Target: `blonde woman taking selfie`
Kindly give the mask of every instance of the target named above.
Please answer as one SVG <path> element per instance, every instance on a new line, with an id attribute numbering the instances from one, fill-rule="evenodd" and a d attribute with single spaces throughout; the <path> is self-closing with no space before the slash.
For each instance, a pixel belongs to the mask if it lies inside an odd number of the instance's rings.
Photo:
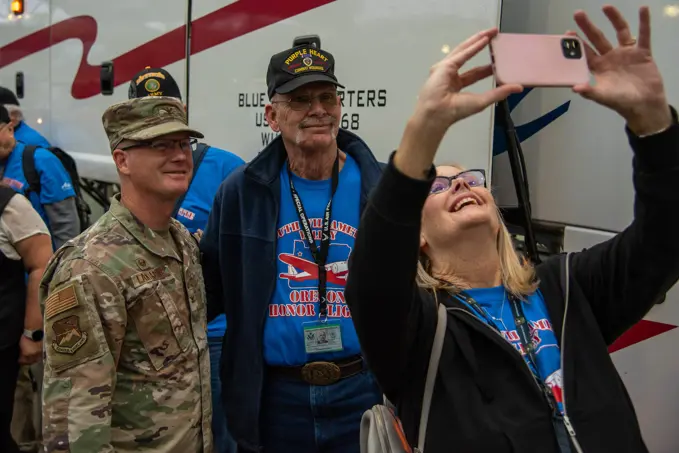
<path id="1" fill-rule="evenodd" d="M 363 351 L 384 393 L 397 407 L 410 444 L 416 445 L 425 378 L 436 325 L 437 303 L 447 308 L 447 324 L 426 433 L 425 453 L 533 453 L 633 453 L 647 452 L 631 400 L 608 354 L 607 346 L 642 318 L 679 277 L 679 128 L 674 110 L 668 105 L 660 73 L 650 51 L 650 20 L 648 8 L 640 8 L 638 40 L 634 39 L 624 18 L 615 8 L 606 6 L 603 10 L 616 31 L 617 44 L 609 42 L 583 11 L 575 13 L 575 20 L 592 47 L 586 46 L 586 58 L 596 84 L 575 86 L 573 91 L 623 117 L 631 150 L 635 193 L 633 222 L 614 238 L 582 252 L 552 257 L 536 268 L 518 258 L 481 171 L 452 166 L 432 166 L 437 149 L 449 127 L 522 89 L 508 84 L 477 95 L 463 89 L 493 74 L 490 66 L 462 69 L 466 62 L 485 48 L 498 30 L 487 30 L 469 38 L 433 67 L 398 147 L 363 213 L 350 263 L 346 297 Z M 604 199 L 606 194 L 590 194 Z"/>

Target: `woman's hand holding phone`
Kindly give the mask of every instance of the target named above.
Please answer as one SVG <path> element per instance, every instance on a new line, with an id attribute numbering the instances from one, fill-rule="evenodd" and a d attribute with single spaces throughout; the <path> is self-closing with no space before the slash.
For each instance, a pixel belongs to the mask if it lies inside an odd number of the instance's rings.
<path id="1" fill-rule="evenodd" d="M 649 7 L 640 7 L 638 41 L 633 37 L 628 23 L 617 8 L 607 5 L 602 8 L 616 32 L 618 46 L 614 47 L 583 10 L 574 13 L 574 20 L 591 45 L 578 36 L 576 32 L 570 31 L 563 35 L 499 34 L 492 40 L 490 45 L 495 77 L 499 85 L 508 83 L 544 87 L 570 87 L 584 98 L 592 100 L 615 111 L 626 119 L 631 130 L 638 135 L 645 135 L 660 131 L 671 124 L 671 116 L 661 75 L 651 53 L 651 32 Z M 590 77 L 594 77 L 594 84 L 590 84 Z"/>
<path id="2" fill-rule="evenodd" d="M 479 112 L 514 93 L 521 92 L 523 87 L 517 84 L 508 84 L 494 88 L 482 93 L 473 93 L 462 90 L 493 75 L 492 66 L 488 64 L 461 71 L 465 64 L 487 46 L 490 41 L 499 31 L 495 27 L 475 34 L 459 45 L 431 68 L 429 77 L 420 91 L 414 114 L 409 121 L 402 140 L 395 157 L 395 165 L 406 175 L 417 178 L 424 178 L 428 173 L 439 145 L 449 127 L 455 123 Z"/>
<path id="3" fill-rule="evenodd" d="M 595 85 L 581 84 L 574 86 L 573 90 L 583 96 L 615 111 L 625 119 L 631 131 L 638 135 L 647 135 L 661 131 L 672 124 L 672 118 L 659 69 L 652 56 L 651 41 L 650 10 L 645 6 L 640 8 L 638 40 L 633 37 L 628 24 L 617 8 L 608 5 L 603 7 L 603 11 L 616 31 L 618 46 L 614 47 L 599 29 L 591 21 L 585 12 L 577 11 L 574 16 L 575 21 L 592 46 L 585 44 L 585 54 L 589 68 L 594 77 Z M 576 36 L 575 32 L 568 32 L 572 36 Z"/>

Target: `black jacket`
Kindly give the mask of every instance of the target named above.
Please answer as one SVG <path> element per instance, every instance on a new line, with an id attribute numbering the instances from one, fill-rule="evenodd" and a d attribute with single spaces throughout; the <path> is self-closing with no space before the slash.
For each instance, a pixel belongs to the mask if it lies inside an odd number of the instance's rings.
<path id="1" fill-rule="evenodd" d="M 569 302 L 566 313 L 562 289 L 564 255 L 552 257 L 536 268 L 541 289 L 561 350 L 566 412 L 575 432 L 575 438 L 584 453 L 632 453 L 647 452 L 631 400 L 606 349 L 615 339 L 640 320 L 679 278 L 679 148 L 679 126 L 675 123 L 668 131 L 641 139 L 626 131 L 633 150 L 634 222 L 612 239 L 571 256 Z M 387 397 L 397 405 L 410 444 L 416 444 L 423 389 L 436 323 L 436 309 L 433 297 L 414 285 L 418 257 L 421 211 L 434 176 L 433 168 L 427 181 L 414 180 L 400 173 L 391 161 L 362 216 L 350 262 L 349 276 L 345 293 L 361 345 L 370 366 Z M 447 329 L 433 397 L 427 432 L 426 453 L 446 452 L 543 453 L 558 452 L 550 410 L 520 355 L 503 339 L 471 315 L 461 303 L 439 293 L 439 300 L 449 308 Z"/>

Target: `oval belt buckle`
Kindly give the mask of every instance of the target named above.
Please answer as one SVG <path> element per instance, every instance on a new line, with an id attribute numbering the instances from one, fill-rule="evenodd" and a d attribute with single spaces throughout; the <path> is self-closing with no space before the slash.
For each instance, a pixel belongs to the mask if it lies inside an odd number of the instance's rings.
<path id="1" fill-rule="evenodd" d="M 341 370 L 336 364 L 329 362 L 313 362 L 304 365 L 301 371 L 303 379 L 307 382 L 313 385 L 329 385 L 338 381 L 341 376 Z"/>

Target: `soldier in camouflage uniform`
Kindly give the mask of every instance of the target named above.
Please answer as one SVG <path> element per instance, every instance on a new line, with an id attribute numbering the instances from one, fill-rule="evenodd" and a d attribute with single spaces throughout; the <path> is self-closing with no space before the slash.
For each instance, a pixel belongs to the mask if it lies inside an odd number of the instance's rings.
<path id="1" fill-rule="evenodd" d="M 175 98 L 146 96 L 110 106 L 103 115 L 103 122 L 120 178 L 122 192 L 114 196 L 109 210 L 89 229 L 69 242 L 52 258 L 41 283 L 40 299 L 44 309 L 46 353 L 43 398 L 43 435 L 46 452 L 96 453 L 113 452 L 212 453 L 210 375 L 206 331 L 205 293 L 196 241 L 178 221 L 170 218 L 175 202 L 187 188 L 192 171 L 191 137 L 203 138 L 202 134 L 188 127 L 183 105 Z"/>

